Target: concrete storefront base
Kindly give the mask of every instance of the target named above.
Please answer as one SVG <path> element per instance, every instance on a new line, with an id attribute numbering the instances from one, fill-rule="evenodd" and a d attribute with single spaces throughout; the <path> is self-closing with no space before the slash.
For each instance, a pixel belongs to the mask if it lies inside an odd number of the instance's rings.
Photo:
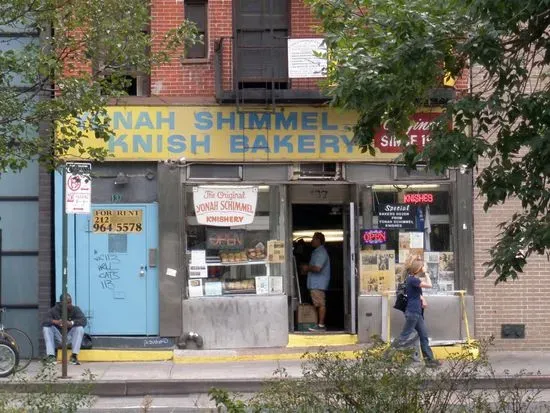
<path id="1" fill-rule="evenodd" d="M 467 339 L 465 324 L 463 318 L 460 300 L 460 296 L 427 296 L 428 306 L 425 312 L 425 317 L 430 338 L 433 342 L 444 341 L 461 341 Z M 371 341 L 373 336 L 380 336 L 387 331 L 382 324 L 388 322 L 383 316 L 383 296 L 359 296 L 358 301 L 358 332 L 359 342 L 364 343 Z M 395 298 L 390 296 L 388 306 L 391 318 L 390 323 L 391 337 L 395 338 L 399 335 L 404 323 L 404 314 L 400 311 L 393 309 Z M 465 303 L 468 321 L 470 337 L 474 338 L 474 296 L 465 296 Z"/>
<path id="2" fill-rule="evenodd" d="M 258 347 L 282 347 L 288 344 L 288 318 L 287 299 L 286 295 L 261 296 L 247 295 L 249 296 L 231 296 L 195 298 L 183 301 L 183 329 L 184 333 L 195 332 L 203 338 L 203 349 L 211 349 L 245 348 Z"/>

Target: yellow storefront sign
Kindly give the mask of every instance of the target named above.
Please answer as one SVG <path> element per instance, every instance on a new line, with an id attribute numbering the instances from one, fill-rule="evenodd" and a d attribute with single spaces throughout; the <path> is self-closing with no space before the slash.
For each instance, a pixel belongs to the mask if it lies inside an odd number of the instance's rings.
<path id="1" fill-rule="evenodd" d="M 395 158 L 400 151 L 399 143 L 381 128 L 375 139 L 376 153 L 375 158 L 361 151 L 354 142 L 351 129 L 357 118 L 355 114 L 326 107 L 284 107 L 272 112 L 247 110 L 246 112 L 239 111 L 233 106 L 188 106 L 182 107 L 160 106 L 117 106 L 107 108 L 115 134 L 108 142 L 89 137 L 84 144 L 94 147 L 106 147 L 110 154 L 108 159 L 125 160 L 179 160 L 183 158 L 187 161 L 229 161 L 238 162 L 271 161 L 275 162 L 286 161 L 298 162 L 311 161 L 386 161 Z M 435 113 L 426 113 L 427 116 L 416 119 L 409 132 L 411 142 L 422 146 L 429 134 L 429 128 Z"/>
<path id="2" fill-rule="evenodd" d="M 93 212 L 93 218 L 92 231 L 95 233 L 138 233 L 143 231 L 143 211 L 139 209 L 117 210 L 119 209 L 95 209 Z"/>

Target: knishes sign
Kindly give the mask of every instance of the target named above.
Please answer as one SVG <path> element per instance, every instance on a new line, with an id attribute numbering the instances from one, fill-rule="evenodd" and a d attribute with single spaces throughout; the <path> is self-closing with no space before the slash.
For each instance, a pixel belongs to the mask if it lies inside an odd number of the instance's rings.
<path id="1" fill-rule="evenodd" d="M 432 125 L 440 113 L 421 112 L 423 113 L 417 113 L 411 116 L 411 120 L 414 122 L 407 131 L 407 135 L 409 139 L 409 144 L 415 144 L 419 149 L 423 149 L 423 148 L 429 139 Z M 387 128 L 386 123 L 384 123 L 376 133 L 374 139 L 375 143 L 375 147 L 379 149 L 382 153 L 401 153 L 402 151 L 401 142 L 394 136 L 392 136 Z"/>
<path id="2" fill-rule="evenodd" d="M 252 186 L 198 186 L 193 188 L 193 196 L 195 213 L 198 224 L 213 226 L 226 227 L 251 224 L 254 220 L 255 212 L 257 201 L 258 187 Z"/>

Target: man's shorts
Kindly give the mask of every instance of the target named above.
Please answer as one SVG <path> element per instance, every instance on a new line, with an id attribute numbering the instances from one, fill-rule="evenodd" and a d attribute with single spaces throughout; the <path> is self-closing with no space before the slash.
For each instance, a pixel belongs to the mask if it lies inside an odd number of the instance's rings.
<path id="1" fill-rule="evenodd" d="M 325 307 L 326 305 L 326 299 L 325 290 L 313 289 L 310 292 L 313 304 L 316 307 Z"/>

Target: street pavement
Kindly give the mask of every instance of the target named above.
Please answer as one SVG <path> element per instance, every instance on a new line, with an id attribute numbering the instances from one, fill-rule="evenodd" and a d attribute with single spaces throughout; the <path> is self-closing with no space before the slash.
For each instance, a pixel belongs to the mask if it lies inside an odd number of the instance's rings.
<path id="1" fill-rule="evenodd" d="M 209 399 L 207 393 L 209 388 L 216 387 L 246 395 L 257 391 L 267 379 L 272 378 L 276 369 L 284 368 L 291 378 L 301 377 L 301 360 L 273 360 L 238 361 L 191 363 L 167 361 L 157 362 L 105 362 L 83 363 L 79 366 L 68 365 L 68 378 L 60 378 L 55 386 L 63 386 L 68 382 L 79 381 L 87 369 L 95 376 L 94 394 L 99 396 L 91 409 L 81 411 L 98 412 L 182 412 L 211 411 L 215 406 Z M 506 379 L 519 373 L 527 379 L 526 387 L 543 389 L 538 401 L 550 401 L 550 352 L 520 352 L 493 352 L 488 355 L 497 379 Z M 31 382 L 41 366 L 41 362 L 32 362 L 30 366 L 20 374 Z M 0 379 L 0 389 L 9 387 L 13 382 L 13 378 Z M 55 367 L 61 376 L 61 364 L 57 363 Z M 494 382 L 483 388 L 492 388 Z"/>

